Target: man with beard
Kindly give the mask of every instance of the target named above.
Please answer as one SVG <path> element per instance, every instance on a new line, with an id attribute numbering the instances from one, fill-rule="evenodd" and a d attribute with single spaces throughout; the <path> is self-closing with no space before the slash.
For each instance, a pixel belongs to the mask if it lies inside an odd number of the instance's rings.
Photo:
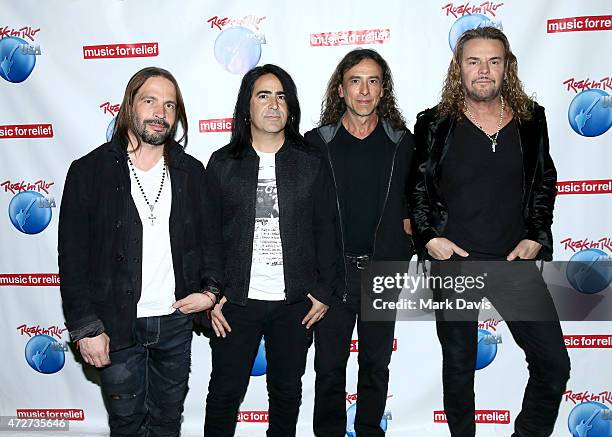
<path id="1" fill-rule="evenodd" d="M 416 155 L 411 207 L 414 218 L 415 241 L 421 258 L 433 259 L 431 271 L 489 271 L 484 293 L 506 321 L 515 340 L 525 353 L 530 374 L 520 414 L 516 418 L 514 436 L 547 436 L 552 433 L 560 401 L 569 377 L 569 360 L 553 301 L 534 263 L 525 260 L 552 260 L 552 241 L 551 228 L 556 190 L 556 171 L 550 155 L 546 121 L 543 108 L 526 96 L 517 74 L 517 61 L 504 34 L 491 26 L 466 31 L 459 39 L 451 62 L 439 105 L 418 115 L 415 127 Z M 452 436 L 475 436 L 474 409 L 474 375 L 476 363 L 478 309 L 461 314 L 451 311 L 437 311 L 437 331 L 443 354 L 444 407 Z M 457 296 L 453 290 L 434 290 L 434 296 Z M 445 260 L 467 260 L 481 263 L 453 263 Z"/>
<path id="2" fill-rule="evenodd" d="M 393 348 L 395 320 L 365 320 L 361 311 L 361 300 L 371 298 L 368 293 L 361 294 L 361 274 L 372 261 L 408 261 L 412 254 L 406 195 L 409 168 L 414 146 L 413 139 L 396 104 L 391 73 L 387 62 L 375 50 L 357 49 L 345 55 L 336 68 L 329 81 L 323 105 L 320 126 L 305 135 L 306 140 L 320 148 L 333 175 L 336 204 L 334 208 L 338 224 L 342 259 L 339 264 L 340 283 L 332 297 L 328 314 L 317 326 L 315 332 L 315 368 L 316 372 L 313 432 L 320 437 L 342 437 L 346 431 L 346 409 L 345 404 L 346 368 L 353 331 L 356 323 L 359 340 L 357 398 L 355 430 L 359 437 L 385 435 L 380 425 L 386 404 L 390 361 Z"/>
<path id="3" fill-rule="evenodd" d="M 66 325 L 85 362 L 99 368 L 103 396 L 108 411 L 111 436 L 178 436 L 189 374 L 193 313 L 208 309 L 216 302 L 218 294 L 217 271 L 210 253 L 213 248 L 215 235 L 206 232 L 208 195 L 203 164 L 184 152 L 184 147 L 174 140 L 180 123 L 183 134 L 180 140 L 187 144 L 187 120 L 182 96 L 175 78 L 166 70 L 150 67 L 137 72 L 128 82 L 112 140 L 72 163 L 67 175 L 61 205 L 59 223 L 59 270 Z"/>

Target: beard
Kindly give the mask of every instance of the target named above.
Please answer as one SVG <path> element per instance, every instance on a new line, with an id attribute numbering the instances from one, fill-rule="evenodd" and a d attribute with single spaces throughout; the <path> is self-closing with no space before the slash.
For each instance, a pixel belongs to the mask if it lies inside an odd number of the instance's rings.
<path id="1" fill-rule="evenodd" d="M 479 90 L 474 87 L 474 82 L 477 82 L 472 80 L 472 87 L 469 88 L 464 85 L 463 87 L 465 96 L 469 98 L 470 100 L 478 102 L 488 102 L 493 100 L 497 98 L 501 93 L 501 87 L 497 87 L 494 80 L 490 79 L 493 83 L 493 87 L 489 89 L 479 89 Z"/>
<path id="2" fill-rule="evenodd" d="M 164 120 L 150 119 L 140 120 L 135 113 L 133 117 L 134 121 L 134 130 L 143 142 L 153 145 L 164 145 L 170 134 L 170 125 Z M 148 124 L 157 124 L 165 127 L 167 129 L 162 132 L 153 132 L 147 131 L 146 126 Z"/>

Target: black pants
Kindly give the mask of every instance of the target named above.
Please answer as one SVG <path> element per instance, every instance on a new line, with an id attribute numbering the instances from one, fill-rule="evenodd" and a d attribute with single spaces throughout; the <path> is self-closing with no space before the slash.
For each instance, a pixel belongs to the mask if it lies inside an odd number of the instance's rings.
<path id="1" fill-rule="evenodd" d="M 525 352 L 529 373 L 529 379 L 524 394 L 522 409 L 515 421 L 514 437 L 542 437 L 551 435 L 558 412 L 559 405 L 569 377 L 570 364 L 559 321 L 555 320 L 556 312 L 550 295 L 541 277 L 532 273 L 536 263 L 520 265 L 518 260 L 508 264 L 509 272 L 504 268 L 504 275 L 489 274 L 490 282 L 483 293 L 491 302 L 505 320 L 516 343 Z M 477 330 L 478 310 L 468 310 L 459 319 L 451 312 L 437 311 L 437 334 L 442 347 L 443 359 L 443 376 L 444 406 L 452 437 L 475 437 L 475 426 L 474 377 L 477 353 Z M 480 262 L 477 268 L 467 267 L 467 273 L 477 273 L 484 265 Z M 520 313 L 527 312 L 537 320 L 521 320 Z M 528 311 L 526 306 L 538 306 L 538 311 Z M 440 273 L 439 267 L 432 267 L 432 274 Z M 442 275 L 454 269 L 442 267 Z M 497 262 L 493 271 L 501 266 Z M 468 300 L 475 301 L 473 294 Z M 461 273 L 466 274 L 465 267 Z"/>
<path id="2" fill-rule="evenodd" d="M 389 367 L 394 339 L 395 322 L 374 322 L 361 320 L 358 304 L 354 301 L 348 306 L 335 297 L 325 317 L 315 326 L 315 367 L 316 375 L 313 426 L 316 437 L 344 437 L 346 433 L 346 367 L 350 352 L 350 347 L 353 330 L 356 322 L 358 334 L 358 363 L 357 406 L 355 421 L 355 429 L 357 437 L 383 436 L 384 433 L 380 426 L 386 403 L 389 377 Z M 352 297 L 359 296 L 360 271 L 352 268 L 349 271 L 349 285 Z"/>
<path id="3" fill-rule="evenodd" d="M 190 366 L 193 316 L 183 314 L 176 310 L 172 315 L 138 318 L 135 327 L 136 345 L 110 353 L 111 364 L 100 370 L 102 391 L 109 416 L 110 436 L 115 437 L 133 437 L 137 436 L 158 437 L 179 436 L 184 402 L 187 391 Z"/>
<path id="4" fill-rule="evenodd" d="M 264 335 L 267 365 L 266 378 L 269 401 L 269 427 L 267 433 L 267 437 L 288 437 L 295 436 L 302 389 L 301 379 L 305 371 L 307 353 L 312 341 L 312 332 L 300 323 L 312 306 L 308 300 L 288 305 L 281 301 L 272 302 L 249 299 L 246 307 L 227 303 L 223 307 L 223 313 L 232 330 L 225 338 L 212 337 L 210 341 L 212 352 L 212 369 L 207 398 L 204 432 L 205 437 L 230 437 L 234 435 L 238 410 L 247 388 L 253 363 L 262 335 Z"/>

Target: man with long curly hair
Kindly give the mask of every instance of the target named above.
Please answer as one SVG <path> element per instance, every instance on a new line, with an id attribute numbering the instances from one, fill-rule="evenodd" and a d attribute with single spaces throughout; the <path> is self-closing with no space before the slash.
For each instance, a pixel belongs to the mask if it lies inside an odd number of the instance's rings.
<path id="1" fill-rule="evenodd" d="M 315 327 L 315 367 L 316 373 L 314 419 L 314 431 L 316 436 L 343 437 L 346 431 L 345 393 L 347 364 L 353 330 L 356 322 L 359 336 L 359 365 L 355 430 L 358 436 L 380 436 L 385 434 L 380 425 L 386 403 L 390 361 L 394 338 L 394 321 L 365 321 L 360 313 L 360 300 L 370 298 L 366 293 L 361 297 L 360 276 L 371 260 L 408 260 L 413 255 L 406 199 L 409 167 L 414 147 L 413 137 L 396 105 L 391 73 L 387 63 L 375 50 L 357 49 L 350 52 L 341 60 L 328 83 L 319 127 L 305 134 L 306 140 L 320 148 L 326 158 L 334 180 L 342 261 L 338 263 L 340 280 L 326 317 Z"/>
<path id="2" fill-rule="evenodd" d="M 497 28 L 483 27 L 465 32 L 458 41 L 438 105 L 419 114 L 415 128 L 416 151 L 413 187 L 410 203 L 414 219 L 415 241 L 420 258 L 433 259 L 431 271 L 468 271 L 474 263 L 450 263 L 446 260 L 487 261 L 485 270 L 492 270 L 487 279 L 486 296 L 504 318 L 517 344 L 524 350 L 529 367 L 529 377 L 521 412 L 516 419 L 514 436 L 547 436 L 552 433 L 560 401 L 569 377 L 569 361 L 556 311 L 535 264 L 524 260 L 552 260 L 552 241 L 551 228 L 556 190 L 556 171 L 551 158 L 544 109 L 526 95 L 517 74 L 517 59 L 512 53 L 506 36 Z M 475 436 L 474 409 L 474 375 L 476 366 L 478 309 L 458 315 L 455 311 L 436 311 L 437 331 L 443 354 L 444 407 L 452 436 Z M 434 290 L 434 297 L 457 295 L 451 290 Z"/>

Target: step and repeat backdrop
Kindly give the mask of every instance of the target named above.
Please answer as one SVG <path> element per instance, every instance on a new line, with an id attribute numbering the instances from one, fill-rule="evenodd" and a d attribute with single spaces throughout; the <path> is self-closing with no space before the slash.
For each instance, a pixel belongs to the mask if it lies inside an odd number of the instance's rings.
<path id="1" fill-rule="evenodd" d="M 129 77 L 144 66 L 159 66 L 170 70 L 178 80 L 186 101 L 189 123 L 189 153 L 206 163 L 212 152 L 228 142 L 233 108 L 242 74 L 255 65 L 274 62 L 287 70 L 296 81 L 303 113 L 302 132 L 316 125 L 327 80 L 344 53 L 356 47 L 376 48 L 390 63 L 401 108 L 411 128 L 418 112 L 437 103 L 455 39 L 466 29 L 487 24 L 503 28 L 519 61 L 519 72 L 527 91 L 546 107 L 552 155 L 558 170 L 559 182 L 554 224 L 555 260 L 598 260 L 611 254 L 612 134 L 612 63 L 612 6 L 608 0 L 546 2 L 529 0 L 477 1 L 340 1 L 312 0 L 308 2 L 247 1 L 19 1 L 0 1 L 0 236 L 1 240 L 0 289 L 0 324 L 4 337 L 0 368 L 0 415 L 28 418 L 67 419 L 72 435 L 107 435 L 107 420 L 95 370 L 82 364 L 71 345 L 62 314 L 57 263 L 58 211 L 68 164 L 108 140 Z M 387 405 L 380 425 L 391 436 L 448 436 L 442 402 L 441 355 L 433 322 L 398 322 Z M 571 379 L 562 400 L 554 436 L 612 437 L 612 322 L 563 322 L 563 327 L 572 362 Z M 524 356 L 502 320 L 490 319 L 480 323 L 476 395 L 478 436 L 508 436 L 520 407 L 527 374 Z M 185 406 L 183 436 L 201 435 L 210 364 L 208 339 L 195 335 L 190 388 Z M 241 406 L 237 435 L 264 436 L 267 425 L 266 365 L 262 347 L 255 361 L 249 390 Z M 311 436 L 314 375 L 310 352 L 297 435 Z M 352 436 L 356 397 L 357 354 L 353 353 L 349 362 L 346 393 L 347 435 Z M 350 350 L 357 353 L 359 345 L 356 333 Z M 576 428 L 581 421 L 589 429 L 586 433 Z M 609 285 L 598 293 L 611 293 Z"/>

